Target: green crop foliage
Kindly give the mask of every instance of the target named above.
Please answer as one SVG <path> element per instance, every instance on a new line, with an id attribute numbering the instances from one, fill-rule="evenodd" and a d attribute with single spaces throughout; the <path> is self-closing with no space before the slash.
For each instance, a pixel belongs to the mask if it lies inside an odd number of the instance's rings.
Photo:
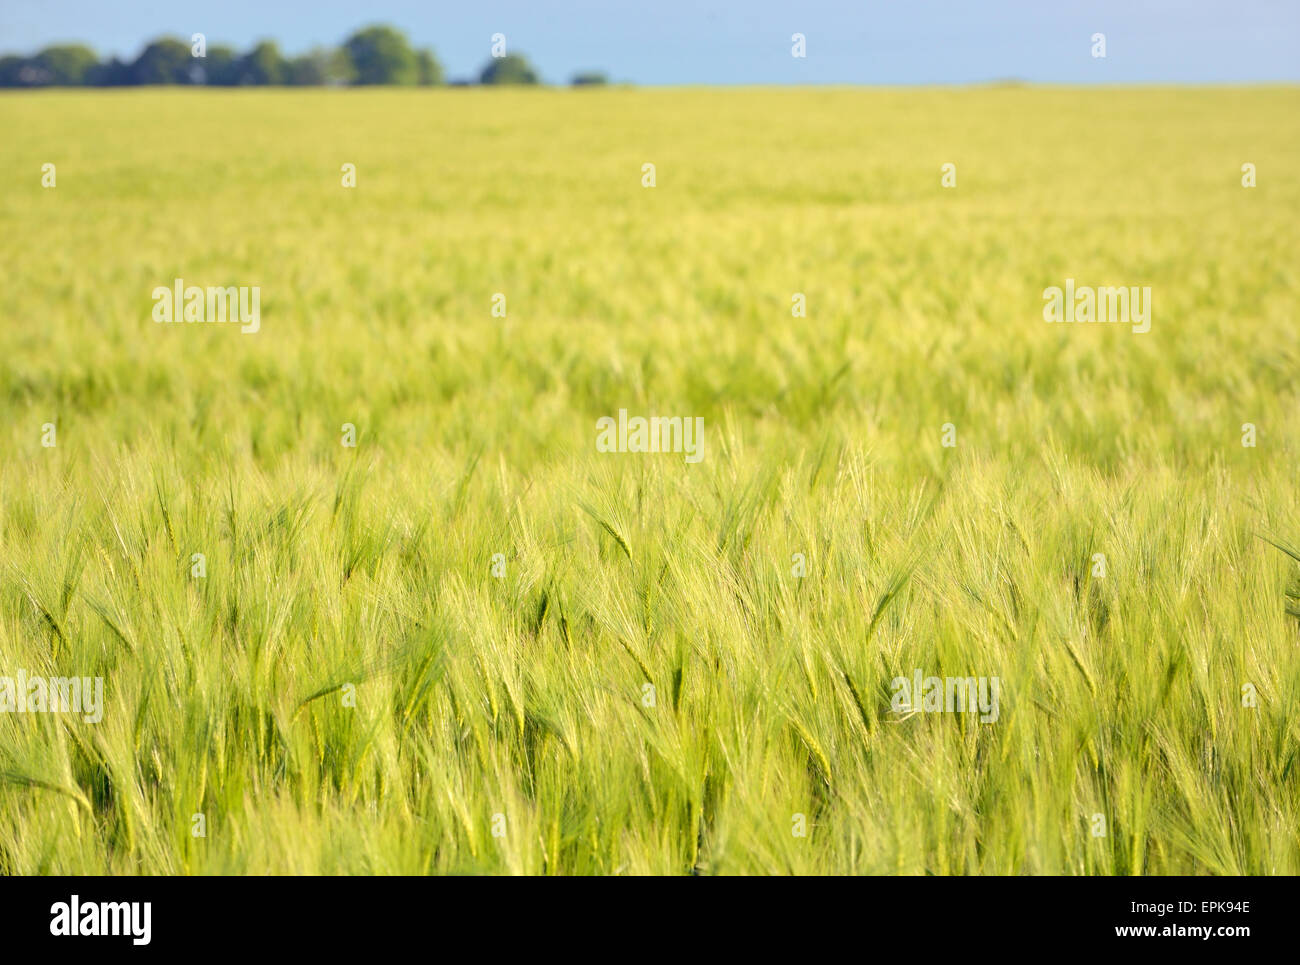
<path id="1" fill-rule="evenodd" d="M 103 716 L 0 712 L 0 872 L 20 874 L 786 874 L 1300 874 L 1300 115 L 1296 88 L 1091 89 L 1011 87 L 955 90 L 157 90 L 8 93 L 0 108 L 0 674 L 103 677 Z M 1151 287 L 1151 330 L 1043 322 L 1043 290 L 1066 283 Z M 151 291 L 178 278 L 199 286 L 260 286 L 260 327 L 153 322 Z M 597 452 L 597 420 L 618 413 L 704 418 L 703 455 Z M 896 712 L 892 680 L 915 672 L 1000 680 L 999 715 Z"/>

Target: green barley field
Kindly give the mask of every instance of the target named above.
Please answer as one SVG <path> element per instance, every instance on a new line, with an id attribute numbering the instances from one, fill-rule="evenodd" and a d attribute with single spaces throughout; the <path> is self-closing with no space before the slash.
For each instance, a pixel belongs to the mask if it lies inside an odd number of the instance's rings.
<path id="1" fill-rule="evenodd" d="M 102 677 L 102 716 L 17 709 L 30 695 L 0 683 L 0 872 L 96 874 L 1300 874 L 1300 90 L 1293 88 L 1006 88 L 959 89 L 107 91 L 0 95 L 0 677 Z M 1045 289 L 1077 285 L 1150 287 L 1150 327 L 1045 323 Z M 154 288 L 257 285 L 261 327 L 154 322 Z M 702 455 L 597 451 L 597 419 L 632 415 L 703 418 Z M 898 705 L 895 679 L 997 678 L 997 716 Z"/>

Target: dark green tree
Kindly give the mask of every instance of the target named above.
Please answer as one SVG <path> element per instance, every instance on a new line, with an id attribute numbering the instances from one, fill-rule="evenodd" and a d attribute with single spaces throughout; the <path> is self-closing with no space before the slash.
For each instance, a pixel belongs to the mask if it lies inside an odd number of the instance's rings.
<path id="1" fill-rule="evenodd" d="M 0 88 L 7 88 L 23 86 L 22 79 L 23 68 L 28 64 L 27 58 L 15 55 L 7 55 L 0 58 Z"/>
<path id="2" fill-rule="evenodd" d="M 234 69 L 237 84 L 262 86 L 283 84 L 286 80 L 286 64 L 276 43 L 269 41 L 263 41 L 237 60 Z"/>
<path id="3" fill-rule="evenodd" d="M 228 46 L 219 45 L 208 47 L 205 56 L 197 61 L 202 70 L 205 84 L 213 86 L 232 86 L 238 83 L 237 65 L 239 58 L 235 50 Z"/>
<path id="4" fill-rule="evenodd" d="M 126 86 L 132 83 L 131 74 L 132 65 L 112 56 L 109 60 L 97 64 L 88 72 L 86 83 L 93 86 L 108 87 Z"/>
<path id="5" fill-rule="evenodd" d="M 385 26 L 372 26 L 354 33 L 343 45 L 355 67 L 356 83 L 364 85 L 382 84 L 413 85 L 419 80 L 419 66 L 416 55 L 404 34 L 394 28 Z"/>
<path id="6" fill-rule="evenodd" d="M 130 67 L 129 83 L 146 85 L 161 84 L 190 84 L 193 79 L 191 72 L 196 63 L 196 58 L 192 58 L 190 45 L 174 38 L 162 38 L 149 44 Z"/>
<path id="7" fill-rule="evenodd" d="M 287 82 L 294 85 L 305 86 L 320 86 L 350 83 L 354 76 L 351 60 L 344 52 L 338 49 L 316 48 L 288 62 L 287 71 Z"/>
<path id="8" fill-rule="evenodd" d="M 492 59 L 483 69 L 480 76 L 480 83 L 487 85 L 520 84 L 531 85 L 540 83 L 538 74 L 523 55 L 510 54 L 504 57 Z"/>
<path id="9" fill-rule="evenodd" d="M 88 76 L 99 61 L 94 52 L 84 45 L 59 45 L 46 48 L 31 59 L 31 65 L 43 75 L 44 83 L 54 86 L 79 86 L 85 84 Z"/>
<path id="10" fill-rule="evenodd" d="M 417 52 L 417 69 L 418 83 L 423 86 L 429 86 L 442 85 L 445 81 L 443 68 L 431 50 L 423 49 Z"/>
<path id="11" fill-rule="evenodd" d="M 602 86 L 608 84 L 608 78 L 605 73 L 597 71 L 584 71 L 574 75 L 571 80 L 571 85 L 576 87 L 581 86 Z"/>

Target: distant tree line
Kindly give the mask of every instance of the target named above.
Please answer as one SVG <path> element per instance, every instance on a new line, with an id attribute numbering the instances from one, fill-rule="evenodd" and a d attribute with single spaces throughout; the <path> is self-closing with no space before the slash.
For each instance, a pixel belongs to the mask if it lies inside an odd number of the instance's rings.
<path id="1" fill-rule="evenodd" d="M 132 63 L 114 57 L 102 62 L 91 48 L 77 44 L 50 46 L 32 56 L 0 55 L 0 88 L 81 86 L 110 87 L 144 85 L 273 86 L 380 85 L 429 86 L 446 84 L 442 65 L 430 49 L 414 49 L 403 32 L 389 26 L 372 26 L 357 31 L 337 48 L 316 48 L 293 58 L 284 56 L 275 42 L 263 40 L 243 55 L 224 45 L 207 46 L 205 38 L 195 33 L 190 43 L 172 36 L 151 41 Z M 540 84 L 539 75 L 526 58 L 518 54 L 495 56 L 495 52 L 475 80 L 452 80 L 452 85 Z M 607 83 L 605 74 L 585 71 L 572 77 L 574 87 Z"/>

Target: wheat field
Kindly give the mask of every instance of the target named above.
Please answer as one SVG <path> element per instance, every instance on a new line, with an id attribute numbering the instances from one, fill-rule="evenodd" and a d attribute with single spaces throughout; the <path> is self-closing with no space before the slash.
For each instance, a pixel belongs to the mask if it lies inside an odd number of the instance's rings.
<path id="1" fill-rule="evenodd" d="M 1005 88 L 181 91 L 18 92 L 0 98 L 0 264 L 0 675 L 103 678 L 102 720 L 66 713 L 0 712 L 0 872 L 16 874 L 1300 874 L 1300 260 L 1300 90 L 1293 88 Z M 1044 290 L 1067 283 L 1150 287 L 1150 328 L 1044 323 Z M 154 322 L 152 291 L 179 278 L 198 286 L 259 286 L 261 327 Z M 702 455 L 598 451 L 597 420 L 619 414 L 703 418 Z M 998 679 L 997 718 L 895 707 L 895 680 L 914 674 Z"/>

